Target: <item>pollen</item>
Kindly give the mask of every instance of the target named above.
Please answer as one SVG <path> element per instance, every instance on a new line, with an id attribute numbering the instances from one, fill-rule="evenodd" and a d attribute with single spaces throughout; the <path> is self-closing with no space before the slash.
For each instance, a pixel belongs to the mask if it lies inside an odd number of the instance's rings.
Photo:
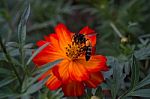
<path id="1" fill-rule="evenodd" d="M 68 44 L 68 46 L 66 48 L 66 54 L 69 58 L 74 59 L 76 59 L 80 56 L 84 55 L 85 51 L 84 48 L 85 50 L 85 45 L 84 44 L 76 43 L 72 42 L 72 44 Z"/>

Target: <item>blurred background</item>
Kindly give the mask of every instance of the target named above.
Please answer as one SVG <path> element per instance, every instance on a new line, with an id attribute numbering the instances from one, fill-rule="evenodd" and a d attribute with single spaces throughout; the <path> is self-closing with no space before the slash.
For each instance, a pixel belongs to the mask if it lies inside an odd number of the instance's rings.
<path id="1" fill-rule="evenodd" d="M 112 61 L 112 59 L 118 62 L 119 66 L 124 66 L 120 68 L 116 67 L 121 70 L 121 74 L 124 74 L 124 76 L 120 78 L 119 77 L 120 81 L 121 87 L 116 90 L 121 90 L 125 91 L 129 86 L 131 72 L 129 62 L 130 64 L 129 57 L 134 54 L 140 64 L 140 81 L 147 76 L 150 72 L 149 64 L 150 64 L 149 60 L 150 54 L 150 0 L 28 0 L 30 4 L 31 9 L 29 18 L 27 24 L 26 43 L 24 47 L 26 51 L 25 50 L 26 61 L 30 57 L 33 50 L 37 48 L 35 44 L 37 41 L 43 39 L 45 35 L 47 35 L 54 32 L 54 27 L 59 23 L 63 23 L 73 32 L 79 32 L 84 26 L 88 26 L 96 31 L 97 35 L 97 42 L 96 49 L 97 53 L 108 56 L 108 63 L 111 67 L 115 64 Z M 17 44 L 18 40 L 17 36 L 17 28 L 21 18 L 22 13 L 27 6 L 26 0 L 0 0 L 0 35 L 5 46 L 11 57 L 13 57 L 14 61 L 18 63 L 20 53 L 19 53 Z M 0 58 L 0 72 L 1 70 L 0 78 L 2 79 L 6 77 L 5 75 L 9 75 L 10 69 L 8 66 L 11 65 L 4 56 L 3 50 L 1 47 Z M 111 78 L 113 74 L 113 70 L 105 74 L 106 78 L 113 81 L 115 78 Z M 3 85 L 11 84 L 8 88 L 4 86 L 3 91 L 5 90 L 7 91 L 12 88 L 11 82 Z M 107 86 L 107 89 L 111 89 L 113 87 L 108 85 L 111 83 L 106 83 L 106 85 L 102 86 L 102 89 Z M 47 99 L 49 98 L 32 98 L 35 99 Z M 14 88 L 13 91 L 17 92 L 19 90 Z M 33 63 L 30 63 L 31 67 L 34 67 Z M 117 92 L 114 97 L 119 96 Z M 114 90 L 110 90 L 112 94 Z M 0 83 L 4 83 L 6 80 Z M 54 94 L 53 92 L 49 95 Z M 18 71 L 20 71 L 17 66 Z M 55 98 L 50 98 L 51 99 Z"/>
<path id="2" fill-rule="evenodd" d="M 85 26 L 89 26 L 96 31 L 98 35 L 98 39 L 97 46 L 98 53 L 102 53 L 106 55 L 119 55 L 120 52 L 118 47 L 120 46 L 121 37 L 115 32 L 111 25 L 112 22 L 120 32 L 122 36 L 126 37 L 127 38 L 127 42 L 131 44 L 139 42 L 139 38 L 144 35 L 149 35 L 150 30 L 149 26 L 150 20 L 150 1 L 148 0 L 43 0 L 45 1 L 39 0 L 30 0 L 31 9 L 31 13 L 27 25 L 27 42 L 35 42 L 38 40 L 43 39 L 43 35 L 46 35 L 53 32 L 54 31 L 53 27 L 57 24 L 61 22 L 67 25 L 72 32 L 79 32 L 79 30 Z M 15 40 L 16 40 L 16 32 L 18 23 L 20 18 L 20 14 L 25 6 L 24 0 L 1 0 L 0 3 L 0 32 L 3 37 L 6 41 Z"/>

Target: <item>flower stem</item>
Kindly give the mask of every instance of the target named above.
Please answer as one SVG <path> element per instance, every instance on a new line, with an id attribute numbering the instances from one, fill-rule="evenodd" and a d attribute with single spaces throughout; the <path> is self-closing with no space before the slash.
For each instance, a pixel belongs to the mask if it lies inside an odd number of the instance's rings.
<path id="1" fill-rule="evenodd" d="M 124 37 L 117 28 L 113 22 L 110 22 L 110 25 L 112 28 L 120 38 L 123 38 Z"/>

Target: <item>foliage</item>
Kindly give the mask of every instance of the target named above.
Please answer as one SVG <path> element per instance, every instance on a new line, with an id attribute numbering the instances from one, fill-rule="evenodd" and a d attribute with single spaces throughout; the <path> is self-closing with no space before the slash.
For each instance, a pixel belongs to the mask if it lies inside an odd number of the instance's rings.
<path id="1" fill-rule="evenodd" d="M 53 31 L 52 27 L 53 28 L 57 23 L 62 22 L 69 26 L 70 30 L 74 32 L 78 31 L 83 26 L 88 25 L 97 31 L 97 42 L 96 51 L 100 54 L 107 55 L 108 63 L 107 63 L 111 69 L 107 72 L 103 73 L 105 77 L 106 81 L 96 89 L 87 89 L 87 94 L 78 98 L 85 99 L 92 99 L 91 96 L 96 96 L 102 99 L 110 99 L 108 98 L 117 99 L 130 99 L 134 98 L 141 99 L 150 98 L 150 59 L 150 31 L 149 27 L 150 11 L 150 0 L 80 0 L 44 0 L 46 1 L 38 0 L 30 0 L 30 2 L 26 2 L 23 0 L 1 0 L 0 3 L 0 80 L 0 99 L 15 99 L 17 98 L 28 99 L 32 98 L 37 99 L 56 99 L 65 98 L 62 93 L 61 89 L 54 91 L 49 90 L 43 86 L 47 78 L 42 81 L 37 81 L 40 76 L 46 71 L 61 61 L 61 59 L 45 65 L 37 69 L 32 62 L 32 60 L 41 50 L 45 48 L 48 44 L 44 45 L 38 49 L 35 46 L 35 42 L 48 33 Z M 33 50 L 37 50 L 33 53 L 32 55 Z"/>

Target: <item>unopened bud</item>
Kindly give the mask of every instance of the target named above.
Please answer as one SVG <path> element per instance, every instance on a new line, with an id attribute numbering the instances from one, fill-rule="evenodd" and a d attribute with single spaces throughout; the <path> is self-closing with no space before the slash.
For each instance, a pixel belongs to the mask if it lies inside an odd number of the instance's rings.
<path id="1" fill-rule="evenodd" d="M 100 98 L 96 96 L 92 96 L 91 99 L 100 99 Z"/>
<path id="2" fill-rule="evenodd" d="M 126 37 L 122 37 L 121 39 L 121 43 L 127 43 L 128 42 L 128 38 Z"/>

